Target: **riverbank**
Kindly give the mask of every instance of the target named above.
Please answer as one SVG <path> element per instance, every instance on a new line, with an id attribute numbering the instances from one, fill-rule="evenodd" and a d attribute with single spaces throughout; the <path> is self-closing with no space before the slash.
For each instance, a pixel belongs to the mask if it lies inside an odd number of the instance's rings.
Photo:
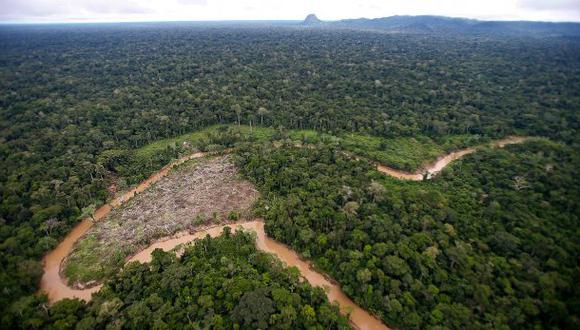
<path id="1" fill-rule="evenodd" d="M 41 291 L 46 292 L 51 303 L 66 298 L 78 298 L 86 301 L 90 300 L 92 294 L 100 289 L 100 285 L 86 289 L 76 289 L 68 287 L 65 280 L 60 275 L 61 264 L 71 251 L 74 243 L 92 227 L 93 221 L 85 219 L 72 230 L 57 247 L 43 258 L 44 266 L 44 272 L 41 282 Z M 297 254 L 286 247 L 282 248 L 281 244 L 268 238 L 263 231 L 263 223 L 251 222 L 258 235 L 257 243 L 259 248 L 265 251 L 274 253 L 290 266 L 296 266 L 301 270 L 302 276 L 314 285 L 320 284 L 330 288 L 327 293 L 330 300 L 344 301 L 344 305 L 350 308 L 354 305 L 358 308 L 340 289 L 337 285 L 332 283 L 323 275 L 312 270 L 308 262 L 301 260 Z M 94 217 L 95 221 L 99 221 L 109 214 L 113 208 L 119 206 L 167 175 L 172 168 L 189 160 L 202 157 L 207 154 L 198 152 L 181 158 L 164 167 L 137 186 L 99 208 L 95 213 Z M 426 178 L 432 177 L 453 161 L 479 149 L 475 147 L 456 151 L 440 158 L 437 162 L 426 168 L 427 172 Z M 405 180 L 423 180 L 423 173 L 406 173 L 378 164 L 377 171 Z M 491 143 L 492 147 L 503 147 L 509 144 L 521 143 L 529 139 L 525 137 L 509 137 Z M 150 254 L 149 247 L 128 260 L 139 260 L 140 256 Z M 185 235 L 177 239 L 181 242 L 190 241 L 196 237 Z M 365 315 L 366 311 L 362 310 L 359 323 L 367 320 Z M 172 245 L 171 239 L 158 244 Z M 182 243 L 177 242 L 174 246 Z M 353 314 L 353 318 L 358 317 Z"/>
<path id="2" fill-rule="evenodd" d="M 185 230 L 194 230 L 209 224 L 222 223 L 227 220 L 247 219 L 251 218 L 251 207 L 259 196 L 258 192 L 250 182 L 240 177 L 230 155 L 224 155 L 188 161 L 175 169 L 168 175 L 121 207 L 113 209 L 107 217 L 97 223 L 82 237 L 76 242 L 61 268 L 62 277 L 67 279 L 69 285 L 81 288 L 101 282 L 119 271 L 123 267 L 125 258 L 141 250 L 159 238 L 166 237 Z"/>
<path id="3" fill-rule="evenodd" d="M 450 153 L 439 157 L 436 162 L 423 167 L 415 172 L 406 172 L 380 164 L 377 164 L 377 171 L 402 180 L 421 181 L 425 179 L 430 179 L 434 177 L 452 162 L 476 151 L 483 146 L 480 146 L 476 147 L 472 147 L 459 150 Z M 494 148 L 502 148 L 508 145 L 522 143 L 530 139 L 530 137 L 513 136 L 509 136 L 503 139 L 494 141 L 489 144 L 483 145 L 486 146 L 490 146 Z"/>
<path id="4" fill-rule="evenodd" d="M 177 246 L 209 235 L 213 237 L 220 235 L 224 227 L 241 228 L 255 231 L 257 235 L 256 243 L 258 248 L 268 253 L 272 253 L 289 266 L 293 266 L 298 268 L 302 277 L 308 281 L 312 286 L 319 286 L 324 288 L 330 302 L 336 301 L 339 305 L 341 312 L 348 315 L 353 326 L 358 329 L 388 329 L 381 321 L 358 306 L 341 290 L 339 285 L 329 280 L 327 276 L 314 270 L 309 262 L 301 259 L 299 255 L 284 245 L 269 238 L 265 234 L 263 221 L 259 220 L 249 221 L 216 226 L 201 230 L 192 234 L 188 233 L 181 233 L 166 239 L 161 239 L 127 259 L 127 262 L 134 261 L 146 262 L 150 261 L 152 251 L 158 248 L 165 250 L 170 250 Z M 101 289 L 102 283 L 83 289 L 69 287 L 65 278 L 62 277 L 60 271 L 62 264 L 70 254 L 76 241 L 80 239 L 96 222 L 103 219 L 116 207 L 126 202 L 166 176 L 172 168 L 189 160 L 204 157 L 206 153 L 198 153 L 182 158 L 166 166 L 139 185 L 97 209 L 94 216 L 94 220 L 85 219 L 74 228 L 56 248 L 44 257 L 44 272 L 41 282 L 41 291 L 47 293 L 50 304 L 66 298 L 78 298 L 90 302 L 93 293 L 97 292 Z"/>
<path id="5" fill-rule="evenodd" d="M 349 314 L 351 323 L 358 329 L 389 329 L 381 321 L 364 310 L 355 303 L 343 292 L 338 284 L 331 280 L 324 274 L 317 272 L 309 261 L 304 260 L 295 252 L 285 245 L 274 240 L 268 237 L 264 230 L 264 222 L 260 219 L 256 219 L 252 221 L 240 222 L 210 227 L 193 233 L 180 233 L 169 238 L 161 239 L 133 256 L 126 262 L 137 261 L 144 263 L 152 260 L 151 254 L 156 249 L 161 249 L 164 251 L 169 251 L 182 244 L 186 244 L 195 240 L 202 239 L 207 235 L 214 237 L 221 235 L 224 227 L 231 227 L 234 231 L 238 229 L 249 230 L 256 233 L 256 244 L 258 249 L 273 254 L 287 265 L 298 268 L 301 276 L 313 286 L 317 286 L 325 288 L 326 293 L 330 302 L 337 302 L 343 314 Z"/>
<path id="6" fill-rule="evenodd" d="M 48 296 L 49 302 L 53 303 L 66 298 L 78 298 L 86 301 L 90 300 L 91 295 L 99 290 L 101 286 L 99 285 L 86 289 L 75 289 L 68 286 L 65 281 L 60 275 L 61 264 L 72 250 L 74 243 L 88 231 L 93 226 L 94 222 L 101 220 L 109 214 L 112 209 L 126 202 L 137 194 L 142 192 L 154 183 L 166 176 L 172 168 L 192 159 L 200 158 L 206 155 L 205 153 L 194 153 L 194 154 L 183 157 L 167 165 L 144 181 L 135 187 L 131 189 L 98 208 L 94 214 L 94 221 L 88 218 L 83 220 L 70 231 L 55 249 L 46 254 L 43 258 L 43 268 L 44 272 L 40 284 L 40 291 L 45 292 Z"/>

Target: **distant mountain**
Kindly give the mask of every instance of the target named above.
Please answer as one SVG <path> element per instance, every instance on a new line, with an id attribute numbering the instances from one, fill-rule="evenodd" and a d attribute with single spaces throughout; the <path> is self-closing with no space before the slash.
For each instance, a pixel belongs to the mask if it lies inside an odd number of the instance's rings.
<path id="1" fill-rule="evenodd" d="M 483 21 L 471 19 L 446 17 L 440 16 L 395 16 L 372 19 L 363 18 L 357 19 L 348 19 L 321 24 L 307 23 L 311 21 L 318 23 L 322 22 L 313 14 L 308 16 L 304 23 L 308 25 L 314 25 L 327 28 L 332 27 L 384 31 L 392 33 L 437 34 L 486 35 L 490 34 L 501 35 L 557 36 L 565 36 L 580 37 L 580 23 L 557 23 L 524 21 Z"/>
<path id="2" fill-rule="evenodd" d="M 305 25 L 316 25 L 322 23 L 322 21 L 314 14 L 309 14 L 305 19 L 303 23 Z"/>

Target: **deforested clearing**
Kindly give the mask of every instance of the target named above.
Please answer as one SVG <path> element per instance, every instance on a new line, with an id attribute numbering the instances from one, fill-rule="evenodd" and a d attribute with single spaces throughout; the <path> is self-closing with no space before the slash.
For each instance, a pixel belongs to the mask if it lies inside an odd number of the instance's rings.
<path id="1" fill-rule="evenodd" d="M 223 156 L 187 162 L 175 169 L 166 177 L 119 208 L 114 210 L 104 219 L 93 226 L 75 245 L 70 255 L 63 263 L 62 270 L 69 283 L 79 288 L 94 284 L 119 270 L 127 257 L 139 251 L 156 239 L 168 236 L 184 230 L 192 230 L 213 223 L 247 218 L 252 204 L 259 195 L 252 184 L 237 177 L 237 171 L 229 156 Z"/>

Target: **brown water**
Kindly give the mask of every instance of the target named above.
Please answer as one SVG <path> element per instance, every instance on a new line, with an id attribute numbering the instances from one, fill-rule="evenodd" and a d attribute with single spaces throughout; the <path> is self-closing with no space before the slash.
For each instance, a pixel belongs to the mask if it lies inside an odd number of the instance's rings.
<path id="1" fill-rule="evenodd" d="M 388 167 L 380 164 L 377 165 L 377 170 L 382 173 L 395 177 L 399 179 L 417 181 L 422 181 L 425 173 L 427 179 L 430 179 L 440 172 L 452 162 L 466 155 L 477 151 L 477 147 L 471 147 L 469 148 L 459 150 L 438 158 L 436 162 L 414 172 L 407 172 Z M 528 137 L 509 136 L 503 139 L 495 141 L 490 144 L 493 147 L 502 148 L 510 144 L 515 144 L 522 143 L 529 139 Z"/>
<path id="2" fill-rule="evenodd" d="M 234 228 L 239 227 L 255 231 L 257 235 L 257 247 L 262 250 L 274 254 L 289 266 L 294 266 L 298 268 L 301 274 L 311 285 L 325 287 L 329 301 L 337 301 L 342 312 L 346 313 L 351 312 L 350 321 L 358 329 L 389 329 L 377 319 L 358 306 L 343 293 L 338 285 L 333 284 L 321 274 L 311 269 L 310 264 L 300 259 L 298 255 L 284 245 L 276 242 L 266 236 L 263 227 L 263 221 L 255 221 L 228 225 Z M 70 253 L 75 242 L 86 233 L 93 224 L 91 219 L 85 219 L 74 227 L 58 246 L 43 258 L 44 272 L 39 289 L 46 293 L 51 303 L 67 298 L 77 298 L 87 301 L 91 300 L 92 294 L 100 290 L 102 284 L 86 289 L 75 289 L 68 286 L 65 279 L 60 276 L 60 268 L 63 261 Z M 166 166 L 136 187 L 97 209 L 94 215 L 95 221 L 99 221 L 109 214 L 113 207 L 119 206 L 168 174 L 169 170 L 173 167 L 191 159 L 203 157 L 205 153 L 197 153 L 178 160 Z M 167 251 L 178 245 L 203 237 L 208 234 L 213 237 L 220 235 L 224 226 L 218 226 L 201 231 L 194 234 L 181 234 L 167 240 L 156 242 L 127 260 L 134 261 L 148 262 L 151 258 L 151 252 L 157 248 Z"/>
<path id="3" fill-rule="evenodd" d="M 339 286 L 332 283 L 321 274 L 313 270 L 308 262 L 301 260 L 297 254 L 282 244 L 268 238 L 265 234 L 262 221 L 253 221 L 229 226 L 254 230 L 257 234 L 257 245 L 259 249 L 274 254 L 288 265 L 297 267 L 300 271 L 302 276 L 314 286 L 326 287 L 329 300 L 338 302 L 343 312 L 351 312 L 351 322 L 359 329 L 388 329 L 381 322 L 359 307 L 342 292 Z M 67 286 L 66 282 L 59 274 L 61 264 L 71 251 L 74 243 L 93 225 L 93 220 L 85 219 L 74 227 L 58 246 L 43 258 L 44 272 L 40 286 L 41 291 L 46 292 L 51 303 L 67 298 L 78 298 L 89 302 L 92 294 L 100 289 L 101 285 L 85 289 L 74 289 Z M 109 214 L 112 208 L 120 205 L 142 191 L 168 174 L 169 170 L 173 167 L 191 159 L 203 157 L 205 153 L 195 153 L 171 163 L 160 170 L 134 188 L 97 209 L 94 216 L 95 221 L 99 221 Z M 376 166 L 378 171 L 405 180 L 423 180 L 423 173 L 427 173 L 429 178 L 438 173 L 451 162 L 468 154 L 476 151 L 476 148 L 468 148 L 448 154 L 423 170 L 415 173 L 404 172 L 381 165 Z M 149 261 L 151 252 L 156 248 L 168 250 L 180 244 L 208 235 L 215 236 L 221 233 L 223 226 L 208 229 L 199 233 L 183 235 L 155 243 L 128 260 L 138 260 L 144 262 Z M 502 147 L 506 145 L 524 142 L 528 138 L 522 137 L 509 137 L 490 144 L 495 147 Z"/>
<path id="4" fill-rule="evenodd" d="M 352 301 L 340 288 L 337 284 L 332 283 L 321 274 L 313 270 L 310 263 L 301 259 L 295 252 L 284 245 L 266 236 L 264 229 L 264 223 L 260 220 L 256 220 L 249 222 L 243 222 L 226 225 L 231 227 L 234 232 L 236 228 L 241 228 L 254 231 L 257 235 L 256 245 L 258 249 L 273 254 L 289 266 L 293 266 L 298 268 L 302 277 L 308 281 L 311 285 L 325 288 L 329 301 L 335 301 L 339 304 L 341 312 L 346 313 L 350 313 L 350 321 L 357 329 L 389 329 L 381 321 L 371 315 Z M 155 249 L 159 248 L 165 251 L 169 251 L 179 245 L 203 238 L 207 235 L 213 237 L 220 236 L 225 225 L 210 228 L 193 234 L 183 233 L 178 234 L 169 239 L 159 241 L 151 245 L 129 259 L 128 261 L 134 261 L 147 262 L 151 261 L 151 254 Z"/>
<path id="5" fill-rule="evenodd" d="M 50 303 L 54 302 L 67 298 L 78 298 L 87 301 L 91 299 L 92 293 L 97 292 L 101 286 L 97 286 L 87 289 L 74 289 L 67 286 L 66 282 L 60 275 L 60 267 L 62 262 L 71 251 L 74 244 L 80 237 L 84 235 L 93 224 L 92 219 L 84 219 L 69 232 L 56 248 L 44 256 L 43 261 L 44 274 L 41 279 L 40 290 L 47 293 Z M 160 170 L 134 188 L 117 197 L 107 204 L 105 204 L 95 211 L 94 217 L 95 221 L 99 221 L 109 214 L 112 208 L 120 205 L 142 191 L 168 174 L 170 169 L 188 160 L 203 157 L 205 153 L 195 153 L 175 161 Z"/>

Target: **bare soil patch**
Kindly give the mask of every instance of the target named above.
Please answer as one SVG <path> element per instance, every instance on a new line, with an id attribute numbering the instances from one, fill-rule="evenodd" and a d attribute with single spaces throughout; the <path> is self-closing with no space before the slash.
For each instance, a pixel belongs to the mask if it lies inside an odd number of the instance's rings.
<path id="1" fill-rule="evenodd" d="M 146 247 L 158 238 L 168 236 L 184 230 L 194 230 L 198 227 L 213 223 L 249 218 L 251 206 L 258 196 L 257 190 L 248 182 L 238 178 L 236 169 L 229 156 L 212 158 L 187 162 L 174 169 L 170 174 L 122 206 L 114 210 L 104 219 L 96 223 L 75 245 L 72 252 L 63 263 L 61 271 L 71 284 L 77 287 L 86 287 L 89 283 L 94 285 L 104 278 L 118 271 L 123 265 L 126 258 Z"/>

